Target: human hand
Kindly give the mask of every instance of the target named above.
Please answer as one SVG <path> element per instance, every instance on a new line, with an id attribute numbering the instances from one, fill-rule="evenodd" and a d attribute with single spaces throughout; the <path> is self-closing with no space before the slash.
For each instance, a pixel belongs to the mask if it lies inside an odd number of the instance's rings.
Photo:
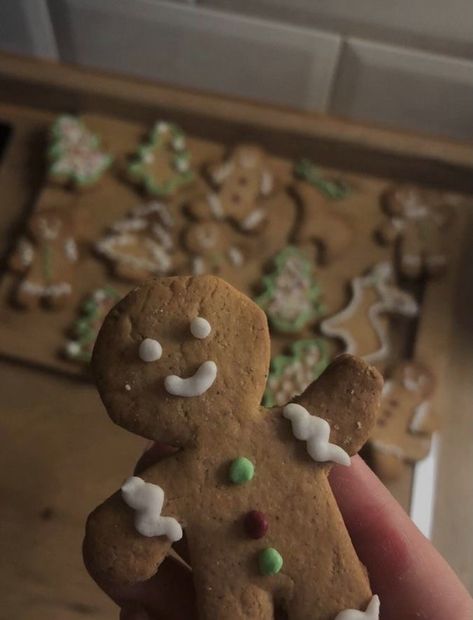
<path id="1" fill-rule="evenodd" d="M 449 566 L 432 545 L 421 533 L 393 497 L 361 459 L 355 455 L 350 468 L 335 466 L 330 475 L 331 486 L 360 559 L 367 567 L 373 592 L 379 595 L 381 602 L 381 620 L 473 620 L 473 600 Z M 197 620 L 194 591 L 190 572 L 172 559 L 168 559 L 160 567 L 159 574 L 146 582 L 126 589 L 114 590 L 103 588 L 122 608 L 120 620 Z M 136 468 L 138 473 L 169 453 L 169 448 L 155 444 L 141 459 Z M 178 549 L 186 561 L 186 549 Z"/>

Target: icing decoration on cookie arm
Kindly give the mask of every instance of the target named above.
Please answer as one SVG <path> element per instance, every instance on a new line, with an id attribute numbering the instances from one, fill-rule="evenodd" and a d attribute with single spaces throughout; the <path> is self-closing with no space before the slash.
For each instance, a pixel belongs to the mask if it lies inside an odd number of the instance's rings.
<path id="1" fill-rule="evenodd" d="M 335 618 L 335 620 L 379 620 L 380 605 L 380 601 L 378 595 L 374 595 L 371 600 L 368 606 L 364 612 L 357 610 L 351 609 L 340 612 Z"/>
<path id="2" fill-rule="evenodd" d="M 345 354 L 336 358 L 320 376 L 308 386 L 301 396 L 296 398 L 294 402 L 306 409 L 309 413 L 327 421 L 330 429 L 330 442 L 338 446 L 350 456 L 356 454 L 369 437 L 374 426 L 380 407 L 383 380 L 379 372 L 362 359 Z"/>
<path id="3" fill-rule="evenodd" d="M 285 418 L 291 421 L 293 433 L 296 438 L 307 442 L 307 451 L 313 460 L 317 462 L 325 462 L 330 461 L 341 465 L 348 466 L 351 464 L 349 455 L 341 448 L 334 444 L 329 442 L 330 430 L 330 426 L 328 422 L 322 418 L 312 415 L 303 407 L 295 403 L 287 404 L 283 409 L 283 414 Z"/>
<path id="4" fill-rule="evenodd" d="M 122 496 L 125 503 L 136 511 L 134 521 L 137 531 L 145 537 L 166 536 L 171 542 L 175 542 L 181 539 L 183 535 L 182 528 L 176 519 L 172 517 L 161 516 L 161 513 L 164 501 L 164 491 L 160 486 L 146 482 L 139 477 L 133 476 L 128 479 L 121 487 Z"/>

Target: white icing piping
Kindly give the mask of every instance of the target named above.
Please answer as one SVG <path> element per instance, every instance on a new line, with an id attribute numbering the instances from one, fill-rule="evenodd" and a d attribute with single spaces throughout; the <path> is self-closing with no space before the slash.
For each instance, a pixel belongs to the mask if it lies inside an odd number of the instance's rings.
<path id="1" fill-rule="evenodd" d="M 145 338 L 139 345 L 139 356 L 142 361 L 148 362 L 152 362 L 156 361 L 160 359 L 162 355 L 162 348 L 161 344 L 157 340 L 149 338 Z"/>
<path id="2" fill-rule="evenodd" d="M 350 457 L 341 447 L 328 442 L 331 430 L 329 424 L 325 419 L 312 415 L 301 405 L 294 403 L 290 403 L 283 408 L 283 416 L 287 419 L 291 421 L 293 434 L 297 439 L 307 441 L 307 451 L 313 460 L 320 462 L 324 462 L 331 461 L 346 466 L 351 466 Z"/>
<path id="3" fill-rule="evenodd" d="M 378 595 L 374 595 L 371 600 L 368 606 L 364 612 L 358 610 L 350 609 L 340 612 L 335 618 L 335 620 L 379 620 L 380 605 L 380 601 Z"/>
<path id="4" fill-rule="evenodd" d="M 139 477 L 133 476 L 128 479 L 121 487 L 122 497 L 126 504 L 136 511 L 134 522 L 136 530 L 142 535 L 147 537 L 162 536 L 166 536 L 171 542 L 175 542 L 181 539 L 183 535 L 182 528 L 176 519 L 172 517 L 161 516 L 161 513 L 164 501 L 164 492 L 162 488 L 157 485 L 146 482 Z"/>
<path id="5" fill-rule="evenodd" d="M 209 322 L 205 318 L 201 317 L 196 317 L 191 321 L 190 328 L 191 334 L 198 339 L 205 339 L 210 335 L 211 331 L 211 326 Z"/>
<path id="6" fill-rule="evenodd" d="M 182 378 L 176 375 L 170 375 L 166 377 L 164 383 L 166 391 L 170 394 L 177 396 L 187 397 L 200 396 L 204 394 L 213 384 L 217 375 L 217 367 L 214 361 L 206 361 L 200 365 L 195 374 L 187 378 Z"/>
<path id="7" fill-rule="evenodd" d="M 428 401 L 424 401 L 414 409 L 414 413 L 409 425 L 409 430 L 414 433 L 422 432 L 422 426 L 426 419 L 429 415 L 430 411 L 430 404 Z"/>

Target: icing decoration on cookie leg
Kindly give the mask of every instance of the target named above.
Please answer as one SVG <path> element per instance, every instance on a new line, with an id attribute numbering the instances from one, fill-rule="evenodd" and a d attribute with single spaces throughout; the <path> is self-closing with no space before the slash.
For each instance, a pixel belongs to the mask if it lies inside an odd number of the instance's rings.
<path id="1" fill-rule="evenodd" d="M 254 539 L 259 539 L 265 536 L 268 530 L 269 525 L 267 517 L 260 511 L 256 510 L 252 510 L 245 515 L 244 522 L 244 527 L 246 532 L 248 536 Z"/>
<path id="2" fill-rule="evenodd" d="M 270 372 L 262 403 L 267 407 L 282 406 L 299 394 L 313 381 L 318 377 L 328 364 L 328 357 L 323 339 L 304 339 L 296 342 L 291 346 L 289 355 L 279 355 L 271 360 Z"/>
<path id="3" fill-rule="evenodd" d="M 283 408 L 283 416 L 287 419 L 291 421 L 293 433 L 296 439 L 307 441 L 307 451 L 313 460 L 320 462 L 325 462 L 330 461 L 347 466 L 351 465 L 350 457 L 342 448 L 329 442 L 330 430 L 330 425 L 326 420 L 310 414 L 305 408 L 298 404 L 294 403 L 290 403 Z"/>
<path id="4" fill-rule="evenodd" d="M 351 290 L 352 296 L 348 305 L 338 313 L 322 321 L 320 327 L 321 331 L 324 335 L 339 338 L 344 343 L 344 352 L 363 357 L 366 361 L 373 362 L 381 361 L 387 357 L 390 351 L 389 333 L 387 327 L 380 318 L 385 314 L 399 314 L 410 318 L 416 316 L 418 309 L 417 303 L 411 295 L 397 287 L 393 282 L 393 275 L 391 266 L 387 263 L 380 263 L 372 269 L 370 273 L 365 276 L 354 278 L 351 282 Z M 362 323 L 350 331 L 349 323 L 357 320 Z M 370 339 L 375 342 L 364 342 L 363 338 Z"/>
<path id="5" fill-rule="evenodd" d="M 294 172 L 295 176 L 306 181 L 317 189 L 327 198 L 334 200 L 339 200 L 348 196 L 352 191 L 352 189 L 348 183 L 341 179 L 333 179 L 329 180 L 324 178 L 322 174 L 310 160 L 306 159 L 302 159 L 295 165 Z"/>
<path id="6" fill-rule="evenodd" d="M 275 549 L 270 547 L 265 549 L 259 553 L 258 560 L 259 569 L 262 575 L 267 576 L 271 576 L 279 573 L 283 565 L 283 559 L 279 552 Z"/>
<path id="7" fill-rule="evenodd" d="M 229 477 L 232 483 L 237 485 L 245 483 L 253 479 L 255 468 L 253 464 L 248 458 L 244 457 L 239 457 L 231 463 L 229 471 Z"/>
<path id="8" fill-rule="evenodd" d="M 212 361 L 203 362 L 193 376 L 186 378 L 182 378 L 176 375 L 170 375 L 165 378 L 165 388 L 168 393 L 176 396 L 189 397 L 199 396 L 203 394 L 212 387 L 217 375 L 217 365 Z"/>
<path id="9" fill-rule="evenodd" d="M 202 317 L 195 317 L 191 322 L 190 329 L 191 333 L 195 338 L 200 339 L 205 339 L 210 335 L 211 331 L 211 325 L 207 320 Z"/>
<path id="10" fill-rule="evenodd" d="M 51 164 L 49 170 L 49 174 L 52 179 L 62 182 L 70 182 L 77 187 L 91 186 L 97 182 L 112 162 L 112 156 L 99 150 L 100 139 L 87 129 L 80 119 L 72 116 L 63 115 L 56 120 L 51 129 L 51 142 L 48 153 Z"/>
<path id="11" fill-rule="evenodd" d="M 289 246 L 276 255 L 274 259 L 275 270 L 263 278 L 263 292 L 255 301 L 266 313 L 270 323 L 274 328 L 283 333 L 291 333 L 298 332 L 320 315 L 323 310 L 319 301 L 320 295 L 320 290 L 315 278 L 314 267 L 307 257 L 295 247 Z"/>
<path id="12" fill-rule="evenodd" d="M 162 355 L 162 348 L 161 344 L 157 340 L 149 338 L 145 338 L 139 345 L 139 355 L 140 359 L 146 362 L 152 362 L 156 361 L 160 359 Z"/>
<path id="13" fill-rule="evenodd" d="M 364 612 L 357 610 L 350 609 L 341 612 L 336 616 L 335 620 L 379 620 L 380 605 L 380 601 L 378 595 L 374 595 L 371 600 L 368 606 Z"/>
<path id="14" fill-rule="evenodd" d="M 128 175 L 131 180 L 143 187 L 148 194 L 152 196 L 163 197 L 172 195 L 178 190 L 188 184 L 195 178 L 190 166 L 190 153 L 187 148 L 184 133 L 178 126 L 170 123 L 158 122 L 154 126 L 146 142 L 139 147 L 127 169 Z"/>
<path id="15" fill-rule="evenodd" d="M 161 516 L 161 513 L 164 501 L 164 490 L 156 484 L 148 483 L 138 477 L 134 476 L 128 479 L 121 487 L 122 497 L 126 504 L 136 511 L 134 522 L 136 530 L 142 535 L 146 537 L 161 536 L 166 536 L 171 542 L 175 542 L 181 539 L 183 535 L 182 528 L 176 519 L 172 517 Z"/>

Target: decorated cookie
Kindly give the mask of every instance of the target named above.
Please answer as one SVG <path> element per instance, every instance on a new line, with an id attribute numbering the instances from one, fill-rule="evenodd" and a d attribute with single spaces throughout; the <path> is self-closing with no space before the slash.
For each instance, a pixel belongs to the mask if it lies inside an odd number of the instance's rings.
<path id="1" fill-rule="evenodd" d="M 74 323 L 71 330 L 71 338 L 66 344 L 64 351 L 65 356 L 69 359 L 76 362 L 88 364 L 91 359 L 93 347 L 99 330 L 106 315 L 111 308 L 118 300 L 120 296 L 117 291 L 110 287 L 97 288 L 81 305 L 79 318 Z"/>
<path id="2" fill-rule="evenodd" d="M 198 197 L 190 204 L 189 209 L 192 215 L 198 220 L 215 219 L 219 220 L 227 219 L 244 231 L 248 232 L 259 230 L 268 214 L 267 205 L 264 199 L 272 194 L 275 188 L 274 176 L 270 166 L 268 158 L 262 149 L 253 145 L 240 145 L 234 149 L 225 161 L 211 167 L 209 172 L 211 180 L 215 190 Z"/>
<path id="3" fill-rule="evenodd" d="M 111 263 L 116 276 L 128 281 L 140 281 L 154 275 L 160 275 L 168 273 L 173 265 L 173 254 L 175 247 L 174 236 L 174 219 L 166 205 L 158 202 L 153 202 L 141 205 L 132 210 L 128 216 L 116 222 L 109 231 L 95 246 L 97 252 Z"/>
<path id="4" fill-rule="evenodd" d="M 446 269 L 448 258 L 445 245 L 446 237 L 446 231 L 453 217 L 453 212 L 440 192 L 424 190 L 409 185 L 405 185 L 389 190 L 384 197 L 384 208 L 389 218 L 378 230 L 379 236 L 384 243 L 397 243 L 397 255 L 400 272 L 407 278 L 417 278 L 423 275 L 435 276 L 441 274 Z"/>
<path id="5" fill-rule="evenodd" d="M 300 202 L 301 211 L 299 220 L 294 237 L 297 244 L 315 244 L 321 248 L 321 258 L 323 262 L 329 263 L 341 255 L 349 246 L 353 237 L 352 229 L 343 217 L 334 211 L 334 206 L 323 199 L 315 188 L 307 183 L 300 182 L 295 184 L 293 189 Z"/>
<path id="6" fill-rule="evenodd" d="M 271 326 L 276 330 L 282 333 L 297 333 L 321 315 L 322 311 L 320 300 L 320 289 L 316 281 L 314 268 L 310 260 L 301 251 L 294 247 L 289 246 L 276 255 L 274 259 L 274 270 L 264 277 L 262 282 L 263 292 L 256 300 L 266 313 Z"/>
<path id="7" fill-rule="evenodd" d="M 347 306 L 337 314 L 322 321 L 320 328 L 324 335 L 340 339 L 343 344 L 345 352 L 358 355 L 371 363 L 384 361 L 390 352 L 390 345 L 388 327 L 383 319 L 384 315 L 399 315 L 407 317 L 415 317 L 418 311 L 418 306 L 414 298 L 408 293 L 399 288 L 394 282 L 391 265 L 387 263 L 379 263 L 367 275 L 354 278 L 351 282 L 351 298 Z"/>
<path id="8" fill-rule="evenodd" d="M 100 149 L 100 140 L 98 136 L 87 129 L 81 120 L 76 117 L 68 115 L 62 115 L 52 125 L 50 133 L 50 145 L 48 150 L 49 166 L 49 179 L 62 185 L 66 185 L 81 189 L 95 185 L 112 162 L 112 156 Z"/>
<path id="9" fill-rule="evenodd" d="M 366 570 L 358 559 L 331 490 L 327 477 L 333 463 L 350 466 L 350 456 L 358 451 L 372 430 L 380 403 L 382 379 L 378 372 L 361 359 L 345 355 L 338 358 L 295 400 L 282 408 L 264 409 L 261 405 L 269 362 L 270 342 L 266 316 L 256 304 L 216 276 L 159 278 L 133 290 L 106 318 L 94 348 L 92 367 L 101 396 L 111 419 L 131 432 L 174 446 L 178 449 L 140 472 L 94 511 L 87 521 L 84 555 L 90 574 L 107 589 L 144 582 L 158 572 L 173 543 L 185 535 L 196 592 L 199 619 L 208 620 L 227 618 L 260 620 L 274 618 L 275 606 L 285 611 L 289 619 L 308 618 L 315 620 L 355 617 L 377 619 L 377 598 L 372 595 Z"/>
<path id="10" fill-rule="evenodd" d="M 27 234 L 19 242 L 15 251 L 10 260 L 10 267 L 23 276 L 15 292 L 15 300 L 22 307 L 30 308 L 38 305 L 42 302 L 52 308 L 59 308 L 68 302 L 72 294 L 75 275 L 75 266 L 78 260 L 78 250 L 74 234 L 74 226 L 70 213 L 53 208 L 48 208 L 33 214 L 28 223 Z"/>
<path id="11" fill-rule="evenodd" d="M 323 339 L 306 339 L 295 342 L 291 346 L 289 355 L 278 355 L 271 360 L 270 372 L 263 400 L 263 404 L 267 407 L 282 406 L 294 397 L 302 393 L 307 386 L 318 377 L 328 364 L 328 358 Z"/>
<path id="12" fill-rule="evenodd" d="M 373 465 L 376 471 L 382 478 L 389 479 L 395 478 L 402 471 L 401 462 L 414 463 L 429 455 L 431 434 L 435 427 L 435 418 L 429 405 L 435 389 L 435 381 L 431 371 L 418 362 L 404 362 L 396 367 L 384 385 L 382 395 L 381 411 L 369 443 L 372 450 Z"/>
<path id="13" fill-rule="evenodd" d="M 171 196 L 194 179 L 194 174 L 191 168 L 191 157 L 187 146 L 185 134 L 177 125 L 161 121 L 156 123 L 150 133 L 146 142 L 140 146 L 128 165 L 127 170 L 128 177 L 135 183 L 144 189 L 148 195 L 156 197 L 164 197 Z"/>
<path id="14" fill-rule="evenodd" d="M 201 275 L 207 273 L 220 273 L 227 267 L 241 268 L 245 263 L 246 257 L 242 242 L 235 238 L 235 233 L 227 223 L 220 221 L 203 221 L 190 223 L 183 233 L 184 244 L 191 256 L 191 270 L 194 275 Z"/>
<path id="15" fill-rule="evenodd" d="M 342 179 L 329 179 L 325 178 L 319 169 L 308 159 L 302 159 L 294 166 L 294 173 L 296 177 L 305 181 L 315 188 L 326 198 L 333 200 L 340 200 L 351 194 L 351 188 L 348 182 Z"/>

